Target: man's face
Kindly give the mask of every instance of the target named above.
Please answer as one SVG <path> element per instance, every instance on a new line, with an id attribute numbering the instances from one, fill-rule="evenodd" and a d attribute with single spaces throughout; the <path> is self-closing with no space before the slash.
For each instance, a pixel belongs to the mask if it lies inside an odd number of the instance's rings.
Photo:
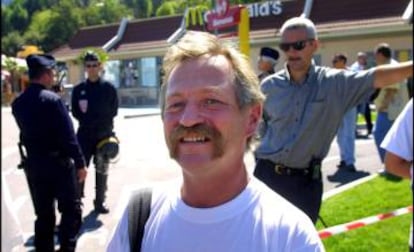
<path id="1" fill-rule="evenodd" d="M 332 60 L 332 64 L 334 68 L 341 69 L 345 69 L 346 67 L 346 65 L 345 61 L 339 58 L 335 58 Z"/>
<path id="2" fill-rule="evenodd" d="M 294 29 L 290 30 L 286 30 L 282 35 L 281 42 L 281 50 L 284 52 L 287 62 L 290 71 L 307 71 L 307 70 L 311 64 L 312 58 L 314 53 L 317 49 L 317 41 L 311 39 L 307 37 L 306 29 Z"/>
<path id="3" fill-rule="evenodd" d="M 367 65 L 367 57 L 365 56 L 359 56 L 358 59 L 359 64 L 362 65 Z"/>
<path id="4" fill-rule="evenodd" d="M 273 66 L 272 65 L 270 62 L 265 60 L 259 59 L 258 62 L 258 69 L 263 72 L 266 72 L 272 70 Z"/>
<path id="5" fill-rule="evenodd" d="M 386 57 L 385 58 L 383 54 L 379 53 L 375 53 L 374 55 L 376 64 L 378 65 L 382 65 L 388 63 L 388 59 Z"/>
<path id="6" fill-rule="evenodd" d="M 47 88 L 51 88 L 57 81 L 56 72 L 56 70 L 52 69 L 47 69 L 46 72 L 45 83 L 47 87 Z"/>
<path id="7" fill-rule="evenodd" d="M 252 109 L 248 108 L 241 111 L 237 104 L 232 76 L 233 70 L 225 57 L 221 56 L 205 56 L 184 62 L 177 66 L 172 72 L 169 78 L 166 89 L 165 109 L 163 117 L 165 139 L 170 152 L 170 156 L 180 164 L 185 174 L 202 174 L 231 169 L 236 161 L 242 164 L 247 138 L 254 133 L 255 128 L 251 122 L 252 114 Z"/>
<path id="8" fill-rule="evenodd" d="M 84 64 L 84 66 L 88 76 L 90 77 L 94 77 L 98 76 L 101 69 L 101 65 L 100 62 L 96 61 L 85 61 Z"/>

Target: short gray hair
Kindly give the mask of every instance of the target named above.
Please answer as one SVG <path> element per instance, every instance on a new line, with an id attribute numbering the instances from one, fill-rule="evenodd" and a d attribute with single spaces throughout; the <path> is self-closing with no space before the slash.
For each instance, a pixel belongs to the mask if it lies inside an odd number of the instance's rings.
<path id="1" fill-rule="evenodd" d="M 317 35 L 316 28 L 314 24 L 310 19 L 303 17 L 294 17 L 289 19 L 282 25 L 280 32 L 281 36 L 287 30 L 302 29 L 306 29 L 306 31 L 308 39 L 317 39 Z"/>

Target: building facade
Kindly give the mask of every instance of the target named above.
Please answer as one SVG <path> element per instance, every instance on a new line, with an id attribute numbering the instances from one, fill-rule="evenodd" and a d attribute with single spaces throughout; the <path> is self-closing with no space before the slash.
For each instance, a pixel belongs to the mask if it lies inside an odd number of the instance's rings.
<path id="1" fill-rule="evenodd" d="M 303 13 L 313 21 L 316 25 L 321 46 L 315 58 L 317 64 L 330 66 L 332 57 L 335 53 L 341 52 L 348 55 L 349 64 L 356 60 L 356 56 L 359 51 L 366 52 L 370 57 L 371 64 L 373 64 L 373 49 L 378 43 L 387 42 L 394 50 L 394 58 L 401 61 L 412 59 L 413 52 L 412 19 L 412 0 L 342 0 L 338 1 L 324 0 L 286 0 L 282 1 L 263 1 L 251 4 L 245 6 L 249 13 L 250 30 L 249 34 L 250 56 L 251 65 L 256 68 L 257 58 L 261 47 L 269 46 L 277 49 L 280 39 L 279 30 L 284 21 L 295 16 L 299 16 Z M 189 10 L 186 16 L 175 16 L 145 19 L 141 20 L 123 20 L 118 24 L 89 27 L 79 30 L 66 45 L 51 52 L 58 60 L 66 63 L 67 69 L 67 81 L 74 84 L 79 83 L 84 77 L 84 70 L 82 65 L 76 64 L 75 60 L 84 49 L 90 47 L 101 47 L 107 50 L 109 59 L 105 67 L 104 77 L 110 80 L 117 88 L 121 106 L 128 106 L 133 107 L 157 105 L 161 78 L 160 71 L 163 57 L 170 44 L 166 41 L 179 31 L 181 36 L 187 30 L 202 30 L 209 31 L 206 13 L 195 10 Z M 284 60 L 282 56 L 275 69 L 282 69 Z M 238 36 L 224 38 L 238 43 Z"/>

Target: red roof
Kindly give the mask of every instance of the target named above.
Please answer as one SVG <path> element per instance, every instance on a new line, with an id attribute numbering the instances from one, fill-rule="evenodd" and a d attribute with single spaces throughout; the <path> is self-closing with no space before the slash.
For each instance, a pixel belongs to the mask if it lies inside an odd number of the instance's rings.
<path id="1" fill-rule="evenodd" d="M 361 26 L 368 27 L 371 25 L 383 25 L 391 23 L 404 23 L 401 17 L 408 5 L 409 0 L 342 0 L 338 1 L 326 0 L 314 0 L 310 14 L 310 18 L 318 27 L 318 33 L 324 32 L 320 29 L 331 30 L 340 29 L 344 27 L 357 27 Z M 113 49 L 117 52 L 144 51 L 148 49 L 164 48 L 168 46 L 166 40 L 180 25 L 182 16 L 171 16 L 129 21 L 124 34 L 122 38 Z M 70 40 L 67 44 L 57 49 L 52 52 L 56 58 L 75 58 L 85 47 L 101 47 L 117 34 L 119 23 L 109 25 L 81 28 Z M 279 15 L 272 15 L 265 17 L 256 17 L 250 19 L 250 37 L 274 37 L 277 31 L 286 19 L 300 15 L 304 9 L 305 0 L 287 0 L 281 2 L 282 13 Z M 202 27 L 191 27 L 188 29 L 202 29 Z"/>

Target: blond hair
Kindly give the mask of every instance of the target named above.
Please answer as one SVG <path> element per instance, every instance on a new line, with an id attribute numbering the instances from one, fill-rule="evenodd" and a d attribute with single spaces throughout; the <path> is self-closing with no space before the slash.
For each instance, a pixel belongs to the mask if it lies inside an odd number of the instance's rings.
<path id="1" fill-rule="evenodd" d="M 206 32 L 188 31 L 178 43 L 170 47 L 165 56 L 163 62 L 163 79 L 161 101 L 161 109 L 164 109 L 165 97 L 165 88 L 168 84 L 168 80 L 173 69 L 181 63 L 188 60 L 198 58 L 205 55 L 223 55 L 228 59 L 233 69 L 234 76 L 233 76 L 236 89 L 236 97 L 239 108 L 264 102 L 264 95 L 260 90 L 259 81 L 247 58 L 232 45 L 228 43 L 224 43 L 216 36 Z"/>

